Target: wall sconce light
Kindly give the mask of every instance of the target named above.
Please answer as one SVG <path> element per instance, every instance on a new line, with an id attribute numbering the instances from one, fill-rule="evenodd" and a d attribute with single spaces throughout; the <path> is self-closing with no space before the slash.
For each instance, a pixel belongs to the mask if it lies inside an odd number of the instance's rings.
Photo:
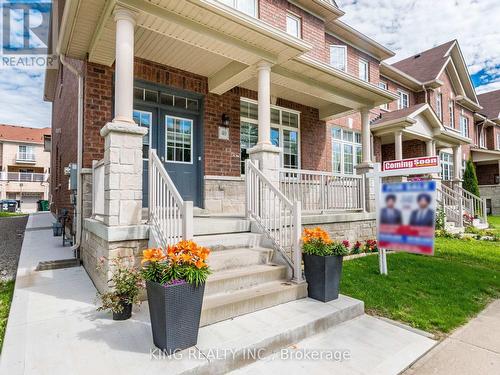
<path id="1" fill-rule="evenodd" d="M 222 140 L 229 140 L 229 131 L 230 119 L 228 115 L 224 113 L 222 115 L 221 124 L 219 125 L 218 134 L 218 138 Z"/>
<path id="2" fill-rule="evenodd" d="M 223 113 L 222 116 L 222 121 L 221 125 L 227 127 L 229 127 L 230 123 L 230 119 L 228 115 L 225 113 Z"/>

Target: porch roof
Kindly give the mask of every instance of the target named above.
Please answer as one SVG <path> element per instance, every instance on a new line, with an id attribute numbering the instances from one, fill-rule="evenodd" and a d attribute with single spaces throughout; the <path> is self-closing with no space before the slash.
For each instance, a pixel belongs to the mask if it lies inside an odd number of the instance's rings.
<path id="1" fill-rule="evenodd" d="M 403 130 L 403 137 L 407 139 L 436 140 L 441 147 L 450 147 L 456 145 L 473 143 L 471 139 L 463 136 L 456 130 L 444 126 L 431 107 L 427 104 L 422 103 L 417 105 L 406 108 L 396 111 L 385 113 L 378 119 L 372 123 L 371 129 L 374 135 L 381 137 L 383 143 L 394 143 L 394 131 L 399 130 Z"/>
<path id="2" fill-rule="evenodd" d="M 69 57 L 88 60 L 96 63 L 111 66 L 115 58 L 115 24 L 112 13 L 116 5 L 124 6 L 137 12 L 137 25 L 135 33 L 135 56 L 194 73 L 208 78 L 210 93 L 222 94 L 236 86 L 256 89 L 256 64 L 264 59 L 272 64 L 272 94 L 293 101 L 320 109 L 323 118 L 347 113 L 365 107 L 373 107 L 396 99 L 395 95 L 304 55 L 313 48 L 310 44 L 251 16 L 245 14 L 214 0 L 188 0 L 184 1 L 160 0 L 155 3 L 143 0 L 67 0 L 64 12 L 58 46 L 58 52 Z"/>
<path id="3" fill-rule="evenodd" d="M 497 163 L 500 161 L 500 150 L 492 150 L 474 147 L 475 148 L 471 148 L 472 158 L 473 162 L 483 164 L 490 164 L 494 162 Z"/>

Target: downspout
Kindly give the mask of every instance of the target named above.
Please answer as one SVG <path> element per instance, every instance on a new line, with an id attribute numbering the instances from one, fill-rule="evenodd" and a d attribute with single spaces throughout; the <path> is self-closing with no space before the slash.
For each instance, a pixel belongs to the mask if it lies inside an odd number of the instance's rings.
<path id="1" fill-rule="evenodd" d="M 81 244 L 82 230 L 82 170 L 83 158 L 82 154 L 83 148 L 82 141 L 83 143 L 83 74 L 65 60 L 65 58 L 61 53 L 60 58 L 61 64 L 78 77 L 78 82 L 77 127 L 77 186 L 76 209 L 76 228 L 75 243 L 71 248 L 75 253 L 78 260 L 79 258 L 79 248 Z"/>
<path id="2" fill-rule="evenodd" d="M 426 104 L 428 104 L 428 95 L 427 90 L 425 86 L 426 85 L 422 85 L 422 86 L 424 93 L 424 99 Z"/>

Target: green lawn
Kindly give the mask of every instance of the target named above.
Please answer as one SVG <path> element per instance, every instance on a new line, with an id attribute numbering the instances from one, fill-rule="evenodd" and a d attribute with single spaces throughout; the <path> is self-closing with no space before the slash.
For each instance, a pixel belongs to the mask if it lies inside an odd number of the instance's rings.
<path id="1" fill-rule="evenodd" d="M 366 310 L 370 314 L 378 315 L 405 322 L 414 327 L 438 334 L 446 333 L 463 324 L 482 310 L 489 301 L 500 297 L 500 246 L 498 242 L 450 239 L 438 238 L 436 242 L 436 254 L 432 257 L 402 253 L 388 254 L 388 276 L 381 276 L 378 272 L 378 256 L 369 256 L 345 262 L 341 287 L 342 293 L 364 301 Z"/>
<path id="2" fill-rule="evenodd" d="M 7 217 L 20 216 L 27 215 L 22 213 L 5 212 L 0 212 L 0 217 Z"/>
<path id="3" fill-rule="evenodd" d="M 495 231 L 496 233 L 500 234 L 500 216 L 488 216 L 488 220 L 490 229 Z"/>
<path id="4" fill-rule="evenodd" d="M 14 289 L 14 280 L 0 283 L 0 353 L 2 348 L 5 331 L 7 323 L 12 296 Z"/>

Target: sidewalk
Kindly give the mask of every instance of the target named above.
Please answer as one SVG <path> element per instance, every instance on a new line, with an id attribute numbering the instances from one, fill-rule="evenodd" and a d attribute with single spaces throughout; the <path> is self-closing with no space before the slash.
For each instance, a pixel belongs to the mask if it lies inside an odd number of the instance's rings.
<path id="1" fill-rule="evenodd" d="M 404 375 L 426 375 L 430 374 L 451 375 L 495 375 L 500 374 L 500 299 L 492 303 L 475 318 L 464 326 L 460 328 L 407 370 Z"/>
<path id="2" fill-rule="evenodd" d="M 136 374 L 225 373 L 226 361 L 209 357 L 214 350 L 261 348 L 272 339 L 277 344 L 291 332 L 298 332 L 297 327 L 317 328 L 321 333 L 298 342 L 298 347 L 316 350 L 350 350 L 351 360 L 340 362 L 301 362 L 296 371 L 306 369 L 313 373 L 369 374 L 397 374 L 433 346 L 436 341 L 375 318 L 363 315 L 323 331 L 322 326 L 311 327 L 317 318 L 333 312 L 339 315 L 347 313 L 350 306 L 361 302 L 345 296 L 326 304 L 306 298 L 201 328 L 197 347 L 192 349 L 193 356 L 180 358 L 151 358 L 152 340 L 147 303 L 135 309 L 131 319 L 121 322 L 112 321 L 110 314 L 95 311 L 96 290 L 82 267 L 36 272 L 35 268 L 39 261 L 71 258 L 71 247 L 62 247 L 61 238 L 52 236 L 52 217 L 47 214 L 30 215 L 21 255 L 14 295 L 2 354 L 0 358 L 0 375 L 41 374 L 53 375 L 92 374 Z M 261 374 L 274 374 L 293 367 L 293 361 L 282 364 L 272 361 L 272 355 L 254 364 Z M 242 373 L 251 373 L 252 367 L 241 369 Z M 271 360 L 272 366 L 264 365 Z"/>

